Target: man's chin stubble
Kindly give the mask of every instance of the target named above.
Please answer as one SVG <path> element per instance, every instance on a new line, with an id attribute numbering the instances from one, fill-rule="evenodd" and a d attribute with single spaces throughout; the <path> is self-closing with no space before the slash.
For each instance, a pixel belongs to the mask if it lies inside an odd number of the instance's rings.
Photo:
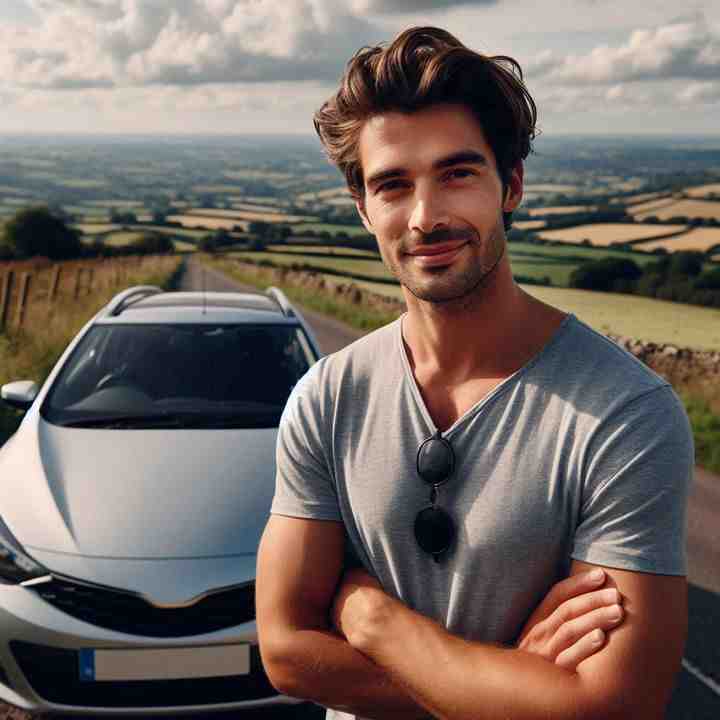
<path id="1" fill-rule="evenodd" d="M 505 245 L 503 245 L 502 251 L 492 266 L 486 271 L 482 273 L 470 286 L 456 289 L 454 293 L 449 295 L 441 294 L 429 294 L 404 282 L 402 278 L 398 277 L 399 282 L 405 288 L 415 297 L 420 300 L 434 304 L 444 306 L 461 301 L 466 301 L 471 299 L 475 299 L 475 295 L 488 285 L 496 272 L 501 261 L 505 253 Z M 439 268 L 436 273 L 440 275 L 445 268 Z"/>

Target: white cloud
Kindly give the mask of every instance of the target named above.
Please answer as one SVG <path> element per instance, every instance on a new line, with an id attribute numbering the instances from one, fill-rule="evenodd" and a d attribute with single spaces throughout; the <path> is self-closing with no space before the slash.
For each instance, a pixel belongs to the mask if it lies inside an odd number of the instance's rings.
<path id="1" fill-rule="evenodd" d="M 705 81 L 703 82 L 693 82 L 678 91 L 675 96 L 678 101 L 684 104 L 702 104 L 709 103 L 711 104 L 720 102 L 720 82 Z"/>
<path id="2" fill-rule="evenodd" d="M 41 21 L 37 26 L 26 26 L 20 31 L 12 27 L 0 27 L 0 73 L 19 87 L 36 88 L 103 87 L 167 83 L 180 85 L 225 82 L 255 82 L 318 79 L 335 82 L 351 51 L 366 42 L 379 40 L 379 29 L 354 14 L 344 0 L 176 0 L 170 4 L 156 0 L 29 0 Z"/>
<path id="3" fill-rule="evenodd" d="M 358 13 L 368 12 L 394 14 L 406 14 L 422 12 L 440 12 L 462 6 L 484 6 L 496 4 L 499 0 L 353 0 L 352 5 L 353 10 Z"/>
<path id="4" fill-rule="evenodd" d="M 551 82 L 569 84 L 578 83 L 613 84 L 630 81 L 666 80 L 670 78 L 716 78 L 720 73 L 720 31 L 706 22 L 701 16 L 692 20 L 668 24 L 651 29 L 640 29 L 633 32 L 627 43 L 618 47 L 600 45 L 584 55 L 569 55 L 561 58 L 554 54 L 544 54 L 530 66 L 530 73 Z"/>

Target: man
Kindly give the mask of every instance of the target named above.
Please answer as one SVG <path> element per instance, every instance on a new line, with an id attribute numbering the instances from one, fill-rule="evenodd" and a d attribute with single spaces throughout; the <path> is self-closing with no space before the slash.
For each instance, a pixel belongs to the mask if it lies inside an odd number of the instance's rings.
<path id="1" fill-rule="evenodd" d="M 525 718 L 661 718 L 680 662 L 686 629 L 686 588 L 683 544 L 685 499 L 693 461 L 692 439 L 684 411 L 668 384 L 632 357 L 573 317 L 534 299 L 513 283 L 504 233 L 522 196 L 523 163 L 534 135 L 535 108 L 513 60 L 476 54 L 442 29 L 414 27 L 386 47 L 364 49 L 350 61 L 340 91 L 316 114 L 316 126 L 328 153 L 344 173 L 366 228 L 376 236 L 383 259 L 402 285 L 408 311 L 403 317 L 316 364 L 294 390 L 280 424 L 276 496 L 259 554 L 257 604 L 261 652 L 271 680 L 283 691 L 364 717 Z M 615 600 L 590 592 L 588 570 L 598 568 L 623 597 L 625 620 Z M 601 652 L 573 642 L 593 627 L 609 633 Z M 363 566 L 342 574 L 346 542 Z M 570 663 L 556 649 L 575 654 Z"/>

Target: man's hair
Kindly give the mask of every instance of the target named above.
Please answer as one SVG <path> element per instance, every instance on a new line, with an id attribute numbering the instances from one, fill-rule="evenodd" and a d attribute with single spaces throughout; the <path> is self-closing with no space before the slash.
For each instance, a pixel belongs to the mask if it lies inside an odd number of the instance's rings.
<path id="1" fill-rule="evenodd" d="M 349 61 L 338 92 L 315 113 L 314 124 L 328 157 L 343 173 L 352 196 L 361 202 L 364 197 L 364 179 L 359 157 L 359 136 L 365 122 L 373 116 L 394 111 L 409 113 L 440 104 L 463 104 L 475 115 L 495 156 L 504 192 L 509 182 L 512 171 L 531 151 L 537 116 L 536 106 L 522 79 L 522 69 L 513 58 L 506 56 L 487 56 L 469 49 L 447 31 L 434 27 L 415 27 L 404 31 L 390 44 L 361 48 Z M 504 213 L 506 230 L 510 225 L 511 213 Z"/>

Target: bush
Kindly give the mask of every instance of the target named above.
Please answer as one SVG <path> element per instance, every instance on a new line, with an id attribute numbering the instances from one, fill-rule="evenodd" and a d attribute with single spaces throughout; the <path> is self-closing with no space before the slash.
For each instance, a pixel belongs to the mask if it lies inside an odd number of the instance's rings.
<path id="1" fill-rule="evenodd" d="M 697 289 L 720 290 L 720 268 L 716 268 L 700 275 L 695 282 L 695 288 Z"/>
<path id="2" fill-rule="evenodd" d="M 44 256 L 54 260 L 81 257 L 83 249 L 79 233 L 66 225 L 64 220 L 51 213 L 47 207 L 32 207 L 19 211 L 5 226 L 2 244 L 9 248 L 13 257 L 22 258 Z"/>

